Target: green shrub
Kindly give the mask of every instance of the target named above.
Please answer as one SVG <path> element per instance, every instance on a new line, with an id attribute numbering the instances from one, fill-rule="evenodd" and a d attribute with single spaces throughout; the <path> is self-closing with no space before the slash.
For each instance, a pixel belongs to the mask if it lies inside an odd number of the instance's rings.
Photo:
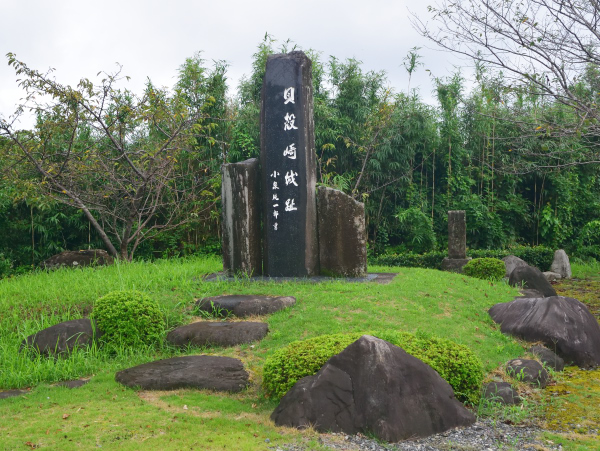
<path id="1" fill-rule="evenodd" d="M 468 276 L 486 280 L 498 280 L 504 277 L 506 272 L 506 268 L 503 261 L 495 258 L 476 258 L 469 261 L 463 268 L 463 273 Z"/>
<path id="2" fill-rule="evenodd" d="M 385 254 L 369 259 L 369 264 L 374 265 L 390 266 L 411 267 L 435 269 L 441 269 L 443 259 L 447 256 L 447 252 L 435 251 L 434 251 L 423 254 L 417 254 L 410 252 L 395 254 Z"/>
<path id="3" fill-rule="evenodd" d="M 594 220 L 587 223 L 581 230 L 579 236 L 579 240 L 582 246 L 596 246 L 600 245 L 600 220 Z"/>
<path id="4" fill-rule="evenodd" d="M 412 207 L 405 210 L 399 210 L 396 216 L 398 220 L 401 233 L 401 238 L 405 246 L 410 250 L 418 253 L 422 253 L 430 251 L 434 249 L 436 245 L 436 238 L 433 226 L 433 222 L 431 216 L 426 215 L 420 208 Z"/>
<path id="5" fill-rule="evenodd" d="M 128 346 L 140 343 L 151 344 L 161 337 L 164 327 L 163 316 L 157 303 L 149 298 L 146 294 L 136 291 L 114 291 L 98 299 L 95 303 L 92 315 L 97 321 L 98 327 L 104 334 L 103 338 L 109 341 L 119 340 L 123 344 Z"/>
<path id="6" fill-rule="evenodd" d="M 440 374 L 453 388 L 458 399 L 465 401 L 476 402 L 484 374 L 482 364 L 478 357 L 466 347 L 446 339 L 419 336 L 404 332 L 383 331 L 366 333 L 385 340 L 404 349 L 408 353 L 428 364 Z M 267 396 L 280 398 L 301 378 L 316 374 L 329 358 L 339 353 L 365 333 L 340 334 L 325 335 L 302 341 L 296 341 L 277 351 L 266 359 L 263 369 L 263 387 Z"/>

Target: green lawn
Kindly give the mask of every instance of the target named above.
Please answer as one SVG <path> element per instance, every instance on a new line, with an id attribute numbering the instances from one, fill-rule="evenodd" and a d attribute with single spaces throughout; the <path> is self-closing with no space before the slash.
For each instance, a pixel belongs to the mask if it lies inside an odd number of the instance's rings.
<path id="1" fill-rule="evenodd" d="M 6 449 L 23 449 L 34 446 L 62 449 L 89 449 L 99 445 L 104 448 L 137 449 L 148 446 L 165 449 L 262 449 L 279 444 L 302 442 L 317 450 L 316 433 L 275 427 L 268 417 L 276 404 L 263 396 L 260 386 L 262 366 L 265 358 L 277 349 L 295 340 L 331 333 L 389 329 L 430 334 L 451 339 L 472 349 L 481 359 L 487 372 L 524 353 L 523 348 L 517 341 L 503 335 L 486 312 L 495 303 L 511 301 L 517 291 L 503 283 L 491 283 L 459 275 L 424 269 L 369 267 L 370 272 L 398 272 L 396 278 L 388 285 L 335 282 L 313 283 L 251 283 L 244 279 L 233 282 L 204 282 L 201 276 L 221 269 L 220 259 L 201 257 L 182 260 L 167 260 L 150 263 L 139 262 L 92 269 L 61 270 L 51 273 L 40 272 L 0 281 L 0 389 L 32 388 L 26 396 L 0 400 L 0 436 Z M 298 301 L 294 307 L 264 318 L 269 324 L 270 334 L 259 343 L 224 349 L 192 349 L 180 351 L 167 346 L 134 350 L 99 348 L 72 353 L 68 358 L 56 359 L 33 358 L 18 351 L 21 339 L 45 327 L 88 313 L 97 297 L 117 289 L 137 289 L 148 293 L 160 303 L 170 328 L 192 320 L 194 300 L 200 297 L 227 294 L 293 295 Z M 138 392 L 122 387 L 113 380 L 116 371 L 155 359 L 194 353 L 206 353 L 240 358 L 251 373 L 251 386 L 246 392 L 234 395 L 188 390 L 169 392 Z M 55 381 L 91 376 L 88 385 L 72 390 L 51 386 Z"/>

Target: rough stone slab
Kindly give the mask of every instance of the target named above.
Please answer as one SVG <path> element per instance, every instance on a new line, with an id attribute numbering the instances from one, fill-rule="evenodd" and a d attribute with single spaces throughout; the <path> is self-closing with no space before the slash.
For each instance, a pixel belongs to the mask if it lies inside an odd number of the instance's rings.
<path id="1" fill-rule="evenodd" d="M 506 277 L 508 278 L 512 272 L 516 267 L 523 266 L 528 266 L 528 265 L 525 261 L 520 258 L 513 255 L 509 255 L 501 259 L 504 261 L 506 269 L 505 276 Z"/>
<path id="2" fill-rule="evenodd" d="M 495 322 L 501 324 L 501 332 L 518 337 L 530 342 L 542 342 L 547 347 L 552 349 L 568 363 L 574 363 L 581 367 L 594 367 L 600 365 L 600 324 L 585 305 L 573 298 L 558 296 L 539 298 L 518 298 L 511 302 L 496 304 L 488 312 Z"/>
<path id="3" fill-rule="evenodd" d="M 264 204 L 263 211 L 264 253 L 263 271 L 268 276 L 306 277 L 319 274 L 319 255 L 317 231 L 316 192 L 316 157 L 314 136 L 312 62 L 302 51 L 294 51 L 287 54 L 268 55 L 262 90 L 260 123 L 262 183 Z"/>
<path id="4" fill-rule="evenodd" d="M 115 378 L 117 382 L 130 387 L 139 387 L 146 390 L 170 390 L 182 388 L 211 389 L 209 390 L 236 392 L 243 390 L 248 384 L 248 374 L 245 370 L 240 360 L 228 357 L 198 355 L 200 356 L 185 356 L 156 361 L 144 364 L 118 372 Z"/>
<path id="5" fill-rule="evenodd" d="M 366 233 L 364 204 L 355 200 L 341 191 L 326 187 L 318 187 L 317 194 L 318 229 L 320 264 L 321 273 L 325 275 L 349 277 L 364 277 L 367 272 Z"/>
<path id="6" fill-rule="evenodd" d="M 89 318 L 73 320 L 60 323 L 45 329 L 35 334 L 28 336 L 21 344 L 21 350 L 27 347 L 37 349 L 41 354 L 52 355 L 72 351 L 75 346 L 82 347 L 88 347 L 94 340 L 98 338 L 103 334 L 98 329 L 94 320 L 93 324 Z"/>
<path id="7" fill-rule="evenodd" d="M 23 390 L 16 389 L 12 390 L 0 391 L 0 399 L 6 399 L 8 398 L 20 396 L 28 393 L 28 390 Z"/>
<path id="8" fill-rule="evenodd" d="M 265 337 L 268 331 L 268 324 L 260 322 L 246 322 L 201 321 L 179 327 L 168 333 L 166 340 L 171 344 L 184 347 L 189 345 L 196 346 L 220 346 L 225 347 L 254 342 L 260 340 Z"/>
<path id="9" fill-rule="evenodd" d="M 559 280 L 562 278 L 561 275 L 555 272 L 549 271 L 547 271 L 542 273 L 548 282 L 554 282 Z"/>
<path id="10" fill-rule="evenodd" d="M 520 404 L 521 399 L 510 383 L 504 382 L 490 382 L 484 386 L 482 393 L 482 397 L 491 401 L 498 402 L 502 404 L 509 405 Z"/>
<path id="11" fill-rule="evenodd" d="M 541 361 L 546 367 L 551 368 L 556 371 L 563 371 L 565 365 L 564 360 L 552 351 L 542 346 L 533 346 L 528 350 L 533 354 L 538 357 Z"/>
<path id="12" fill-rule="evenodd" d="M 512 359 L 506 365 L 508 374 L 516 379 L 529 384 L 536 388 L 544 388 L 547 386 L 549 379 L 549 374 L 540 363 L 534 360 L 526 359 Z"/>
<path id="13" fill-rule="evenodd" d="M 80 267 L 94 265 L 110 265 L 114 263 L 114 258 L 109 255 L 107 251 L 99 249 L 89 249 L 91 250 L 68 251 L 64 251 L 49 258 L 42 263 L 42 267 L 49 269 L 55 269 L 62 266 L 71 267 Z"/>
<path id="14" fill-rule="evenodd" d="M 554 296 L 558 296 L 555 290 L 547 280 L 539 269 L 531 266 L 519 266 L 512 271 L 509 278 L 509 284 L 512 286 L 517 286 L 519 287 L 523 285 L 526 288 L 537 290 L 545 297 Z"/>
<path id="15" fill-rule="evenodd" d="M 262 251 L 260 221 L 261 204 L 260 199 L 260 176 L 258 159 L 254 158 L 241 162 L 222 165 L 222 236 L 223 266 L 225 271 L 231 275 L 241 274 L 250 275 L 262 275 Z"/>
<path id="16" fill-rule="evenodd" d="M 568 279 L 572 278 L 572 274 L 571 267 L 568 255 L 566 253 L 563 249 L 555 251 L 553 261 L 551 265 L 550 271 L 559 274 L 562 278 L 566 278 Z"/>
<path id="17" fill-rule="evenodd" d="M 456 210 L 454 211 L 448 211 L 448 259 L 466 259 L 466 212 L 463 210 Z"/>
<path id="18" fill-rule="evenodd" d="M 311 426 L 320 431 L 343 432 L 349 434 L 370 432 L 380 439 L 390 442 L 417 437 L 423 437 L 458 427 L 472 425 L 476 417 L 454 398 L 453 390 L 447 382 L 443 380 L 435 370 L 398 347 L 372 336 L 363 336 L 340 353 L 329 359 L 316 375 L 303 378 L 285 395 L 271 417 L 277 425 L 301 428 Z"/>
<path id="19" fill-rule="evenodd" d="M 288 296 L 284 297 L 276 297 L 253 295 L 224 295 L 222 296 L 207 297 L 197 301 L 196 304 L 200 310 L 211 313 L 220 312 L 222 316 L 232 314 L 239 318 L 256 315 L 265 315 L 274 313 L 278 311 L 294 305 L 296 301 L 295 297 Z"/>
<path id="20" fill-rule="evenodd" d="M 444 258 L 441 266 L 442 270 L 451 272 L 462 273 L 463 271 L 463 267 L 473 258 L 469 257 L 467 258 L 458 259 L 456 258 Z"/>

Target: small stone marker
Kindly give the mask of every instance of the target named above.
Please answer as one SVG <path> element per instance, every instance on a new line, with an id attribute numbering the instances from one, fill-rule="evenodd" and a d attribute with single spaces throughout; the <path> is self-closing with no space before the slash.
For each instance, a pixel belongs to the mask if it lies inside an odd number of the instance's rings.
<path id="1" fill-rule="evenodd" d="M 265 337 L 268 331 L 268 324 L 260 322 L 247 322 L 200 321 L 179 327 L 168 333 L 166 340 L 173 345 L 185 347 L 189 345 L 196 346 L 234 346 L 259 340 Z"/>
<path id="2" fill-rule="evenodd" d="M 322 186 L 317 189 L 318 225 L 321 273 L 332 276 L 355 277 L 365 277 L 367 272 L 366 233 L 364 204 L 355 200 L 341 191 Z"/>
<path id="3" fill-rule="evenodd" d="M 561 278 L 565 278 L 568 279 L 572 278 L 572 273 L 569 258 L 565 251 L 562 249 L 555 251 L 553 261 L 551 265 L 550 271 L 559 274 Z"/>
<path id="4" fill-rule="evenodd" d="M 232 314 L 239 318 L 254 315 L 264 315 L 271 314 L 295 304 L 296 299 L 290 296 L 284 297 L 274 297 L 255 295 L 225 295 L 221 296 L 207 297 L 197 301 L 196 304 L 200 310 L 212 313 L 218 313 L 222 316 L 226 316 Z"/>
<path id="5" fill-rule="evenodd" d="M 443 260 L 442 265 L 443 270 L 461 273 L 463 267 L 471 258 L 466 256 L 466 214 L 464 210 L 457 210 L 453 211 L 448 211 L 448 257 Z"/>
<path id="6" fill-rule="evenodd" d="M 261 158 L 264 204 L 263 230 L 264 236 L 264 273 L 269 276 L 305 277 L 319 274 L 316 201 L 316 172 L 313 113 L 313 103 L 311 61 L 302 51 L 295 51 L 287 54 L 270 55 L 267 60 L 262 92 L 261 119 Z"/>
<path id="7" fill-rule="evenodd" d="M 118 372 L 115 378 L 117 382 L 130 387 L 139 387 L 146 390 L 171 390 L 181 388 L 187 388 L 208 389 L 222 391 L 239 392 L 248 385 L 248 374 L 244 369 L 242 362 L 237 359 L 228 357 L 199 355 L 178 357 L 151 362 Z"/>
<path id="8" fill-rule="evenodd" d="M 235 275 L 240 273 L 252 276 L 262 274 L 261 234 L 260 227 L 260 180 L 258 159 L 254 158 L 238 163 L 226 164 L 222 165 L 222 200 L 223 216 L 222 227 L 223 261 L 224 270 L 230 275 Z"/>

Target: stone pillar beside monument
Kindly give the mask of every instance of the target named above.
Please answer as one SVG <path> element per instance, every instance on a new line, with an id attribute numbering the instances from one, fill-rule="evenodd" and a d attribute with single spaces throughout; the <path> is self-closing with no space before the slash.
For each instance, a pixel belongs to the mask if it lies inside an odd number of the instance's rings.
<path id="1" fill-rule="evenodd" d="M 316 196 L 316 161 L 314 137 L 312 70 L 311 60 L 301 51 L 268 56 L 262 91 L 261 120 L 261 155 L 263 202 L 263 267 L 265 276 L 305 277 L 319 275 L 319 256 L 317 230 Z"/>
<path id="2" fill-rule="evenodd" d="M 318 230 L 320 257 L 320 266 L 322 275 L 337 277 L 366 277 L 367 271 L 366 232 L 364 204 L 355 200 L 341 191 L 321 186 L 317 190 Z"/>
<path id="3" fill-rule="evenodd" d="M 466 214 L 464 210 L 457 210 L 453 211 L 448 211 L 448 257 L 443 259 L 442 266 L 442 270 L 462 273 L 462 268 L 471 258 L 466 256 Z"/>
<path id="4" fill-rule="evenodd" d="M 222 165 L 222 246 L 224 271 L 230 276 L 242 274 L 251 276 L 262 275 L 262 254 L 260 220 L 260 176 L 258 159 L 254 158 L 241 162 Z"/>

